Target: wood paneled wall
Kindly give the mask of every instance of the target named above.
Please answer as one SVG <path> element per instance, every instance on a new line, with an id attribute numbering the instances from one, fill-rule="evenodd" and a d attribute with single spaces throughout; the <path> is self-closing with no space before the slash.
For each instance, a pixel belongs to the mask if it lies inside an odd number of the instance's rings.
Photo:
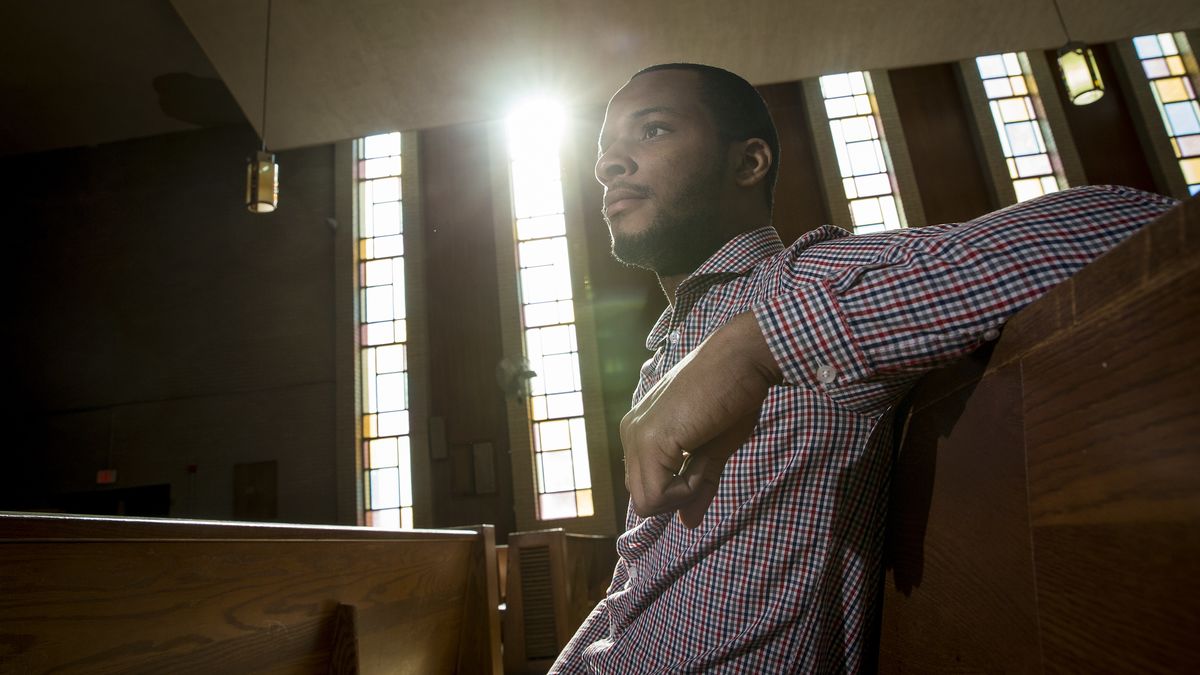
<path id="1" fill-rule="evenodd" d="M 992 200 L 977 139 L 979 133 L 971 119 L 967 102 L 954 64 L 937 64 L 888 71 L 927 223 L 935 224 L 967 221 L 997 207 Z"/>
<path id="2" fill-rule="evenodd" d="M 464 525 L 477 522 L 495 523 L 502 541 L 515 526 L 506 402 L 494 372 L 504 354 L 501 339 L 489 150 L 488 124 L 474 124 L 428 130 L 421 133 L 421 174 L 426 251 L 426 278 L 418 282 L 427 294 L 431 400 L 430 415 L 444 419 L 447 458 L 432 460 L 434 523 L 438 526 Z M 474 479 L 474 443 L 492 443 L 495 492 L 477 494 Z"/>

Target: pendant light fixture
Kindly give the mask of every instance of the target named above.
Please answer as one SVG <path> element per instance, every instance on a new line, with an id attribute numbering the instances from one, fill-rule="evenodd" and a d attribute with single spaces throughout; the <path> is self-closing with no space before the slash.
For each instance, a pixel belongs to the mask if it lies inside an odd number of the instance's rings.
<path id="1" fill-rule="evenodd" d="M 266 145 L 268 77 L 269 69 L 269 54 L 271 11 L 271 0 L 267 0 L 266 37 L 264 51 L 264 73 L 261 134 L 261 146 L 253 159 L 248 160 L 246 182 L 246 207 L 252 213 L 270 213 L 276 209 L 278 202 L 278 167 L 273 153 L 268 153 Z"/>
<path id="2" fill-rule="evenodd" d="M 1057 62 L 1061 78 L 1071 101 L 1076 105 L 1086 105 L 1100 99 L 1104 93 L 1103 82 L 1092 51 L 1085 43 L 1071 40 L 1057 0 L 1052 0 L 1061 26 L 1068 42 L 1057 51 Z"/>

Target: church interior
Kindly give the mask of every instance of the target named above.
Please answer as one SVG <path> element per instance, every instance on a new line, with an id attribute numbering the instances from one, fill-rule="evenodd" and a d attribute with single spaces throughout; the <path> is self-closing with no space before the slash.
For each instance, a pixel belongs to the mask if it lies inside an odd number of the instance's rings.
<path id="1" fill-rule="evenodd" d="M 648 351 L 645 336 L 668 304 L 653 274 L 614 261 L 593 166 L 607 99 L 639 69 L 656 63 L 709 62 L 745 76 L 765 99 L 783 148 L 772 224 L 787 243 L 826 223 L 860 233 L 965 221 L 1068 186 L 1119 184 L 1172 197 L 1181 205 L 1022 311 L 982 350 L 924 378 L 900 406 L 872 669 L 881 672 L 1182 672 L 1200 663 L 1200 585 L 1193 562 L 1200 554 L 1200 203 L 1200 6 L 1189 0 L 1019 0 L 662 2 L 289 0 L 53 0 L 0 7 L 0 168 L 11 241 L 3 246 L 7 287 L 4 468 L 0 485 L 0 672 L 544 672 L 609 585 L 628 504 L 619 431 Z"/>

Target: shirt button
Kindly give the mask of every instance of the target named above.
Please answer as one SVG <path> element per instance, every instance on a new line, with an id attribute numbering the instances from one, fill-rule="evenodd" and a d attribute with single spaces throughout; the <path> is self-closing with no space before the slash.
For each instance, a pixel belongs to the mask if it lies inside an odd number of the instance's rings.
<path id="1" fill-rule="evenodd" d="M 836 380 L 838 373 L 836 369 L 829 365 L 821 365 L 817 370 L 817 378 L 821 383 L 830 384 Z"/>
<path id="2" fill-rule="evenodd" d="M 680 340 L 680 335 L 679 331 L 672 331 L 668 336 L 669 342 L 673 345 L 677 345 Z"/>
<path id="3" fill-rule="evenodd" d="M 999 338 L 1000 333 L 998 329 L 994 328 L 990 328 L 984 332 L 982 338 L 986 341 L 993 341 Z"/>
<path id="4" fill-rule="evenodd" d="M 634 564 L 629 564 L 627 571 L 628 577 L 630 581 L 635 581 L 637 578 L 637 568 Z"/>

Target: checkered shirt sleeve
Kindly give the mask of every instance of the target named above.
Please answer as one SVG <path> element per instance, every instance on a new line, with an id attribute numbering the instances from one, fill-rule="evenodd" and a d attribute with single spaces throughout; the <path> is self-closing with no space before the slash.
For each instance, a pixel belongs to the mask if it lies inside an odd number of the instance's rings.
<path id="1" fill-rule="evenodd" d="M 1060 192 L 1004 209 L 958 226 L 946 225 L 835 241 L 824 248 L 852 246 L 873 251 L 868 260 L 835 269 L 822 278 L 789 273 L 810 263 L 805 258 L 824 255 L 821 245 L 775 260 L 781 292 L 754 305 L 755 316 L 788 383 L 820 389 L 840 404 L 867 414 L 880 414 L 927 371 L 976 349 L 986 339 L 995 338 L 1006 319 L 1175 203 L 1168 198 L 1117 186 L 1094 186 Z"/>

